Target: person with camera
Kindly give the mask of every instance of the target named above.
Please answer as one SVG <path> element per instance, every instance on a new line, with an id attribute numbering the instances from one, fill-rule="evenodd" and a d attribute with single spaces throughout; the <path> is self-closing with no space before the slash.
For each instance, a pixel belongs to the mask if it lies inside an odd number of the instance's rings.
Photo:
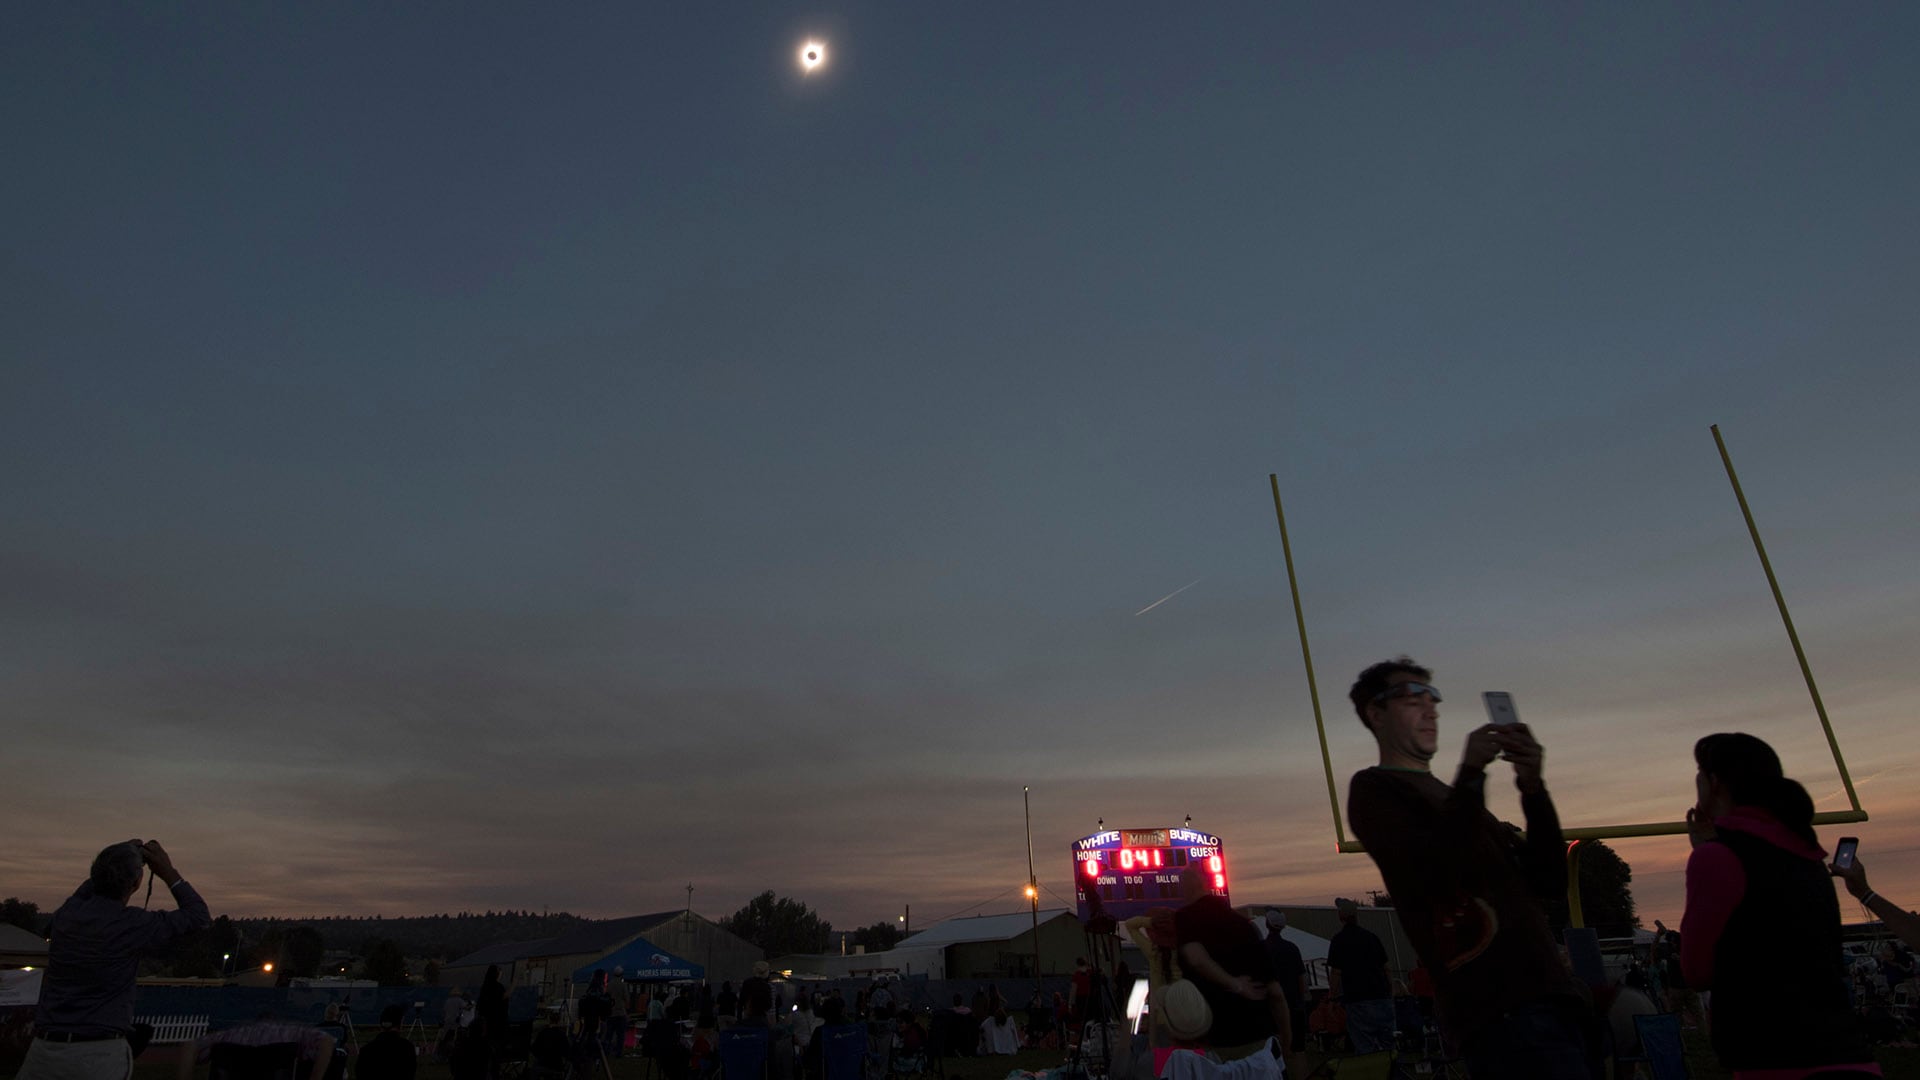
<path id="1" fill-rule="evenodd" d="M 56 911 L 51 922 L 49 959 L 35 1016 L 35 1036 L 17 1077 L 21 1080 L 123 1080 L 131 1074 L 134 987 L 139 959 L 185 934 L 211 925 L 207 904 L 179 873 L 158 841 L 129 840 L 109 846 L 94 857 L 88 877 Z M 129 905 L 147 870 L 167 885 L 177 909 L 154 912 Z"/>
<path id="2" fill-rule="evenodd" d="M 1848 998 L 1840 908 L 1813 822 L 1814 804 L 1804 787 L 1784 774 L 1779 756 L 1766 742 L 1747 733 L 1710 734 L 1696 742 L 1696 804 L 1686 812 L 1693 847 L 1686 868 L 1681 961 L 1688 986 L 1711 992 L 1708 1028 L 1716 1056 L 1735 1079 L 1881 1076 L 1866 1029 Z"/>
<path id="3" fill-rule="evenodd" d="M 1873 889 L 1868 882 L 1866 867 L 1856 858 L 1844 867 L 1834 863 L 1828 865 L 1829 874 L 1842 879 L 1848 892 L 1910 948 L 1920 949 L 1920 916 L 1906 910 Z"/>
<path id="4" fill-rule="evenodd" d="M 1543 750 L 1524 724 L 1484 725 L 1470 732 L 1452 786 L 1434 775 L 1430 765 L 1439 748 L 1439 693 L 1428 670 L 1404 656 L 1367 667 L 1349 690 L 1354 709 L 1379 746 L 1379 765 L 1358 772 L 1350 782 L 1348 819 L 1381 873 L 1404 930 L 1424 966 L 1432 973 L 1438 1018 L 1449 1040 L 1458 1045 L 1475 1080 L 1589 1080 L 1598 1065 L 1590 1015 L 1554 939 L 1542 902 L 1566 892 L 1566 865 L 1560 824 L 1542 776 Z M 1498 757 L 1510 761 L 1527 826 L 1524 834 L 1495 818 L 1485 805 L 1488 771 Z"/>

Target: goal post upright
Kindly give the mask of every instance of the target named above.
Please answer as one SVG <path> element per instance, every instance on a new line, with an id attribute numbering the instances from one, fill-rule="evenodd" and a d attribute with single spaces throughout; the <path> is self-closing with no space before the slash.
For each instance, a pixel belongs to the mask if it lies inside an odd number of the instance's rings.
<path id="1" fill-rule="evenodd" d="M 1288 577 L 1292 601 L 1327 785 L 1327 789 L 1336 833 L 1336 851 L 1343 852 L 1365 850 L 1355 842 L 1345 839 L 1334 777 L 1332 773 L 1329 748 L 1317 686 L 1279 487 L 1276 474 L 1268 474 L 1283 548 L 1283 555 Z"/>
<path id="2" fill-rule="evenodd" d="M 1797 632 L 1719 428 L 1715 423 L 1710 429 L 1784 625 L 1853 812 L 1860 816 L 1849 820 L 1866 820 L 1851 777 Z"/>
<path id="3" fill-rule="evenodd" d="M 1867 821 L 1869 816 L 1861 805 L 1840 746 L 1773 569 L 1717 423 L 1710 427 L 1721 459 L 1764 572 L 1849 801 L 1849 809 L 1816 813 L 1812 820 L 1814 825 L 1849 824 Z M 1364 845 L 1345 836 L 1326 732 L 1282 502 L 1276 473 L 1269 478 L 1319 743 L 1336 837 L 1336 850 L 1341 853 L 1364 853 Z M 1569 903 L 1576 927 L 1581 924 L 1579 899 L 1577 895 L 1579 855 L 1587 841 L 1638 838 L 1687 834 L 1689 825 L 1683 821 L 1567 827 L 1561 830 L 1568 843 Z"/>

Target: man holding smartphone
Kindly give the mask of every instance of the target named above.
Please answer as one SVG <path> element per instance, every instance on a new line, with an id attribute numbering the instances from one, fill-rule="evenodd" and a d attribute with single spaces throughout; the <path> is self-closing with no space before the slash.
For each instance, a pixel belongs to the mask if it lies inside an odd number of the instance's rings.
<path id="1" fill-rule="evenodd" d="M 127 1039 L 133 1027 L 134 986 L 139 958 L 186 933 L 210 926 L 208 906 L 177 870 L 159 842 L 132 840 L 111 845 L 94 858 L 89 877 L 56 912 L 51 922 L 49 961 L 35 1018 L 35 1037 L 18 1074 L 19 1080 L 125 1080 L 132 1070 L 132 1053 Z M 147 868 L 170 888 L 178 910 L 150 911 L 129 906 Z"/>
<path id="2" fill-rule="evenodd" d="M 1402 656 L 1363 670 L 1349 692 L 1357 714 L 1378 743 L 1379 764 L 1354 775 L 1347 800 L 1350 824 L 1375 861 L 1409 939 L 1432 976 L 1441 1027 L 1465 1057 L 1475 1080 L 1587 1080 L 1596 1074 L 1588 1011 L 1552 936 L 1541 902 L 1566 892 L 1565 853 L 1558 818 L 1542 778 L 1543 750 L 1523 723 L 1486 724 L 1471 731 L 1452 786 L 1434 776 L 1429 765 L 1437 752 L 1440 696 L 1429 670 Z M 1524 836 L 1486 810 L 1486 771 L 1498 756 L 1512 763 L 1527 827 Z"/>

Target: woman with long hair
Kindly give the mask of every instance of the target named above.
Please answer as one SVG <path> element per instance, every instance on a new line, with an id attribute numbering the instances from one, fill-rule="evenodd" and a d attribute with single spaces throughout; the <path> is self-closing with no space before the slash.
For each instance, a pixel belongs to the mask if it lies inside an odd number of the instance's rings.
<path id="1" fill-rule="evenodd" d="M 1777 754 L 1764 741 L 1744 733 L 1722 733 L 1704 737 L 1695 746 L 1697 803 L 1687 816 L 1693 847 L 1686 869 L 1686 908 L 1681 931 L 1681 963 L 1688 986 L 1711 991 L 1710 1028 L 1715 1053 L 1736 1079 L 1802 1080 L 1883 1075 L 1848 1000 L 1841 944 L 1839 906 L 1812 823 L 1813 803 L 1802 785 L 1785 777 Z"/>

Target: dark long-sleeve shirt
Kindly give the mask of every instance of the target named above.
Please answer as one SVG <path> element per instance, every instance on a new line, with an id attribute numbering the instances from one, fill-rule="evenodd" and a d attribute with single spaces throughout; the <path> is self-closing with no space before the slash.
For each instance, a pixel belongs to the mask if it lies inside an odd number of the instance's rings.
<path id="1" fill-rule="evenodd" d="M 171 888 L 178 910 L 150 912 L 95 893 L 90 882 L 84 882 L 56 912 L 50 924 L 49 960 L 36 1013 L 36 1025 L 44 1031 L 96 1034 L 130 1031 L 133 1023 L 134 989 L 138 960 L 184 934 L 210 926 L 209 908 L 192 886 L 181 879 Z"/>
<path id="2" fill-rule="evenodd" d="M 1559 954 L 1540 901 L 1564 892 L 1567 881 L 1564 844 L 1553 802 L 1544 791 L 1521 796 L 1527 827 L 1524 838 L 1485 809 L 1483 771 L 1467 769 L 1454 787 L 1426 772 L 1372 767 L 1354 775 L 1347 804 L 1350 823 L 1378 866 L 1407 936 L 1433 977 L 1441 1021 L 1463 1042 L 1490 1021 L 1518 1005 L 1551 997 L 1578 998 L 1575 984 Z"/>

